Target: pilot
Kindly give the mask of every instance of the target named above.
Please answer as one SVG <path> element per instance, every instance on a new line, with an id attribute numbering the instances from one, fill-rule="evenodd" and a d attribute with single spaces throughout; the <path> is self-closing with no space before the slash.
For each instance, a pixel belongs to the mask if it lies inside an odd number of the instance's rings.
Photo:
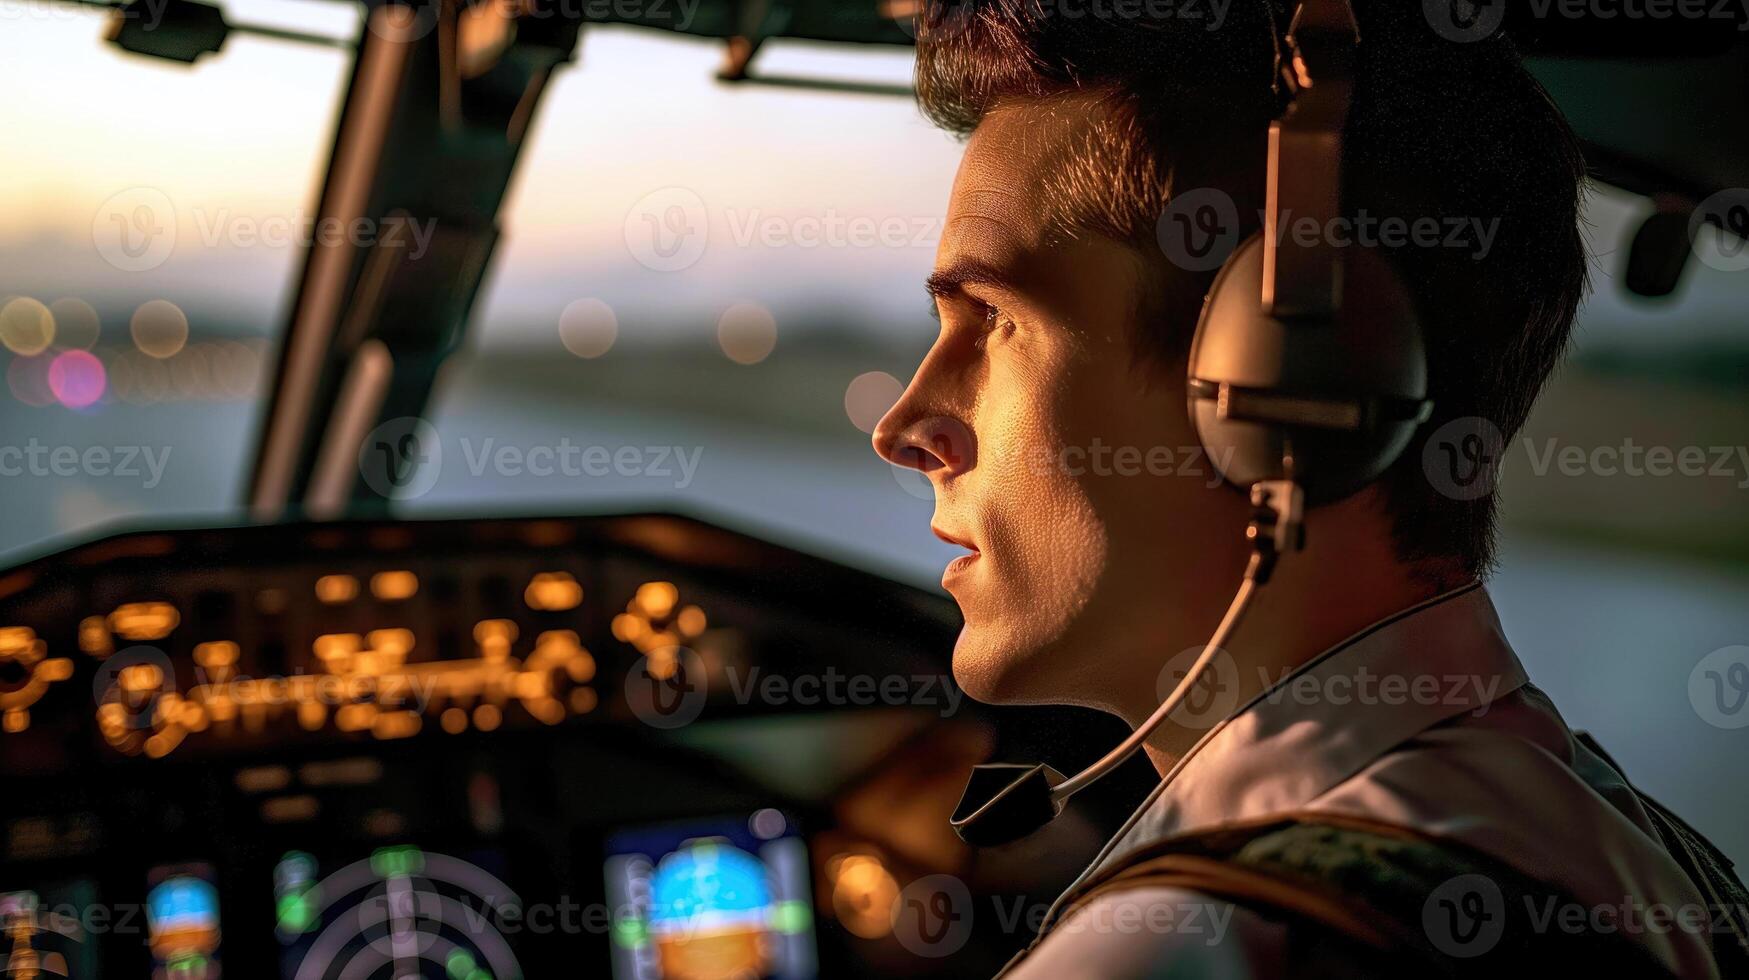
<path id="1" fill-rule="evenodd" d="M 1574 732 L 1514 656 L 1484 584 L 1496 554 L 1495 464 L 1565 351 L 1588 276 L 1579 222 L 1584 168 L 1574 136 L 1504 35 L 1466 42 L 1440 35 L 1420 3 L 1352 0 L 1360 40 L 1343 157 L 1343 219 L 1285 230 L 1388 255 L 1419 314 L 1432 412 L 1394 463 L 1356 493 L 1305 511 L 1303 550 L 1286 555 L 1190 695 L 1143 746 L 1164 781 L 1048 915 L 1044 931 L 1004 971 L 1015 979 L 1455 975 L 1547 964 L 1633 976 L 1721 977 L 1743 950 L 1737 881 L 1695 869 L 1729 864 L 1677 818 L 1639 796 L 1599 746 Z M 1030 0 L 955 0 L 925 8 L 915 71 L 922 111 L 966 142 L 928 289 L 940 321 L 938 337 L 872 439 L 886 461 L 921 471 L 934 487 L 934 534 L 966 549 L 942 577 L 965 619 L 952 656 L 958 684 L 985 703 L 1085 705 L 1142 725 L 1214 633 L 1247 566 L 1252 503 L 1222 479 L 1187 410 L 1186 364 L 1201 305 L 1221 260 L 1207 252 L 1258 230 L 1263 212 L 1267 130 L 1283 108 L 1279 53 L 1293 9 L 1272 0 L 1167 7 Z"/>

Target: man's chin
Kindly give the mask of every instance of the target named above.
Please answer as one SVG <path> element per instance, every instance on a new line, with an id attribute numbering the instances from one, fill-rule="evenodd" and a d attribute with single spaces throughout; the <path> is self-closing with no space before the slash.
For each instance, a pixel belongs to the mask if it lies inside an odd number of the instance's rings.
<path id="1" fill-rule="evenodd" d="M 1053 700 L 1053 692 L 1038 690 L 1036 652 L 1008 643 L 997 642 L 984 630 L 967 625 L 960 632 L 952 655 L 952 673 L 957 686 L 976 701 L 988 704 L 1016 704 L 1047 703 Z"/>

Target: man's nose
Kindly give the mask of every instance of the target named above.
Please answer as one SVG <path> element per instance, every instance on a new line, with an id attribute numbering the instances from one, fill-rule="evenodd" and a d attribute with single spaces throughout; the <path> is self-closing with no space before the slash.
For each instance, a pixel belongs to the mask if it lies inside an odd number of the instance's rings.
<path id="1" fill-rule="evenodd" d="M 945 479 L 969 471 L 975 464 L 975 443 L 968 427 L 951 414 L 933 414 L 919 410 L 911 403 L 909 390 L 878 423 L 872 435 L 873 450 L 890 464 L 915 469 L 927 476 Z"/>

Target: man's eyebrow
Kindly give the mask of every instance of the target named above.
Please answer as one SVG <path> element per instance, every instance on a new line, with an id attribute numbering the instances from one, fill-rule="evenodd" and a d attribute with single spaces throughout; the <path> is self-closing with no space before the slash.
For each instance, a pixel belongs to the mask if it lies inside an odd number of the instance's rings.
<path id="1" fill-rule="evenodd" d="M 1009 291 L 1015 288 L 1012 279 L 990 264 L 974 259 L 963 259 L 935 271 L 926 279 L 925 288 L 932 300 L 961 293 L 967 284 L 982 284 Z"/>

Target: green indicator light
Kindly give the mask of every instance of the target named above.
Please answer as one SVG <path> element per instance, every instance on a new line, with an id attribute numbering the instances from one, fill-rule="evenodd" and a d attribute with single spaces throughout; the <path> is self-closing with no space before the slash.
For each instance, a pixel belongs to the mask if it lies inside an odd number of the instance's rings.
<path id="1" fill-rule="evenodd" d="M 305 894 L 282 896 L 277 903 L 278 924 L 281 931 L 288 933 L 300 933 L 308 931 L 314 923 L 314 905 Z"/>
<path id="2" fill-rule="evenodd" d="M 410 875 L 422 871 L 424 867 L 424 855 L 417 847 L 409 846 L 380 848 L 371 855 L 371 869 L 380 877 L 386 878 Z"/>
<path id="3" fill-rule="evenodd" d="M 635 949 L 644 945 L 648 940 L 648 932 L 645 923 L 640 919 L 630 916 L 619 919 L 614 923 L 612 931 L 614 941 L 623 947 Z"/>
<path id="4" fill-rule="evenodd" d="M 770 915 L 770 923 L 772 928 L 781 933 L 788 934 L 795 934 L 804 932 L 810 928 L 812 918 L 810 908 L 806 902 L 795 900 L 778 902 L 773 908 Z"/>
<path id="5" fill-rule="evenodd" d="M 464 980 L 475 971 L 476 962 L 471 953 L 463 949 L 456 949 L 448 957 L 446 963 L 446 971 L 453 980 Z"/>

